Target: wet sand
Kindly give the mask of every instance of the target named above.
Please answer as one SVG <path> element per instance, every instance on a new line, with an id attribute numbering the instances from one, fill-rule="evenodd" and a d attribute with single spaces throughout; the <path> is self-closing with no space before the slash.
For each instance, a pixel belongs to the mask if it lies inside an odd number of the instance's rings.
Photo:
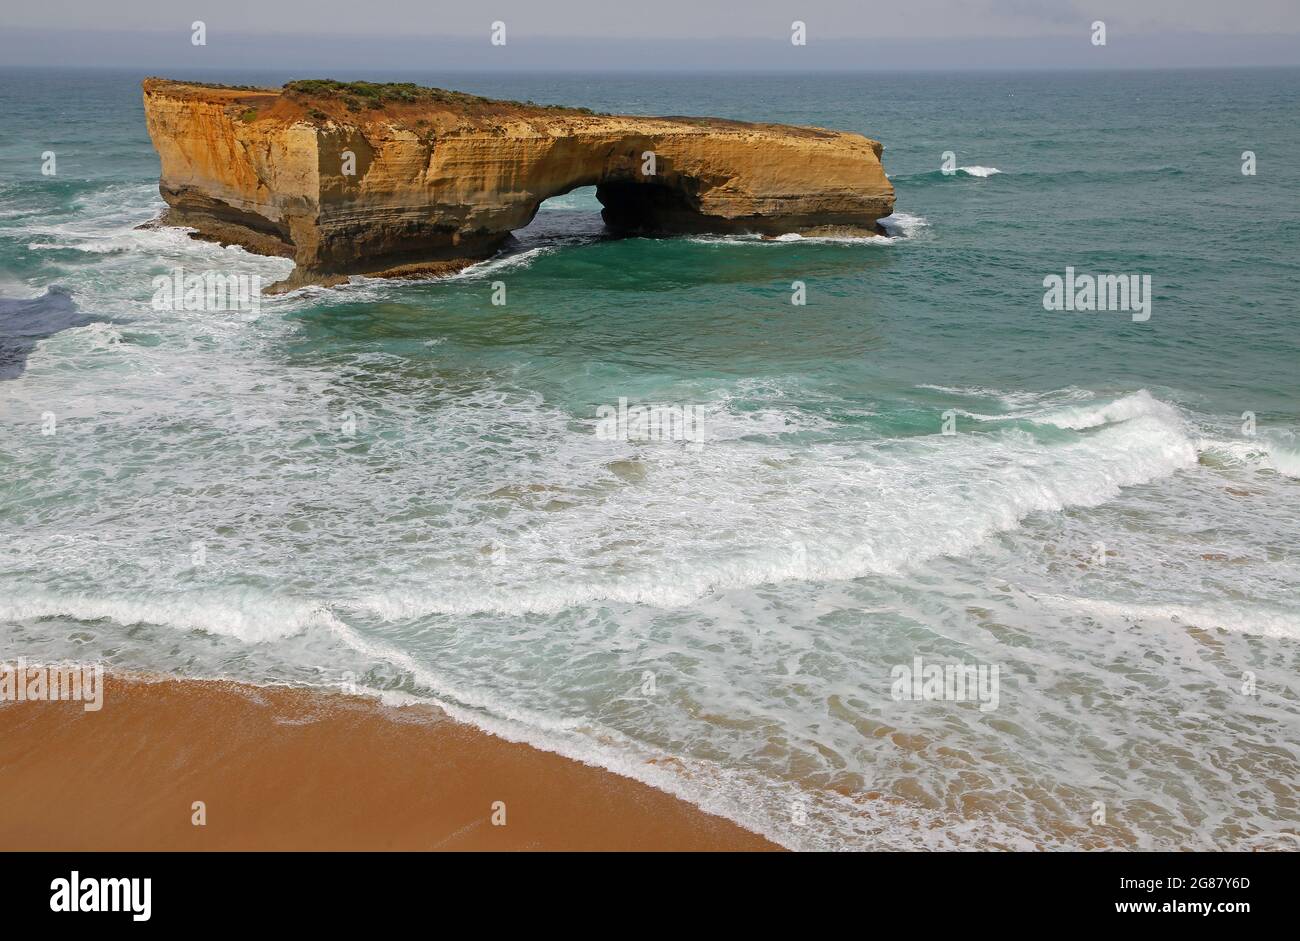
<path id="1" fill-rule="evenodd" d="M 431 706 L 385 707 L 372 700 L 292 688 L 262 688 L 229 683 L 106 677 L 103 710 L 87 713 L 79 702 L 0 702 L 0 849 L 23 850 L 778 850 L 758 835 L 639 782 L 521 744 L 511 743 L 449 719 Z M 193 824 L 195 801 L 205 802 L 206 826 Z M 505 825 L 493 825 L 494 802 L 504 802 Z"/>

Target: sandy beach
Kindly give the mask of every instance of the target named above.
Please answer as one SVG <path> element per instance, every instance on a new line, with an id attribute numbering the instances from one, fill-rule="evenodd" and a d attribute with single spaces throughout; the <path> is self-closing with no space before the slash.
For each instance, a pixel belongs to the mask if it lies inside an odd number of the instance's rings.
<path id="1" fill-rule="evenodd" d="M 387 707 L 367 699 L 294 688 L 266 688 L 223 682 L 107 676 L 103 710 L 87 713 L 79 702 L 0 703 L 0 847 L 10 850 L 615 850 L 638 851 L 779 849 L 762 837 L 629 778 L 488 735 L 423 706 Z M 194 803 L 202 801 L 206 823 L 196 826 Z"/>

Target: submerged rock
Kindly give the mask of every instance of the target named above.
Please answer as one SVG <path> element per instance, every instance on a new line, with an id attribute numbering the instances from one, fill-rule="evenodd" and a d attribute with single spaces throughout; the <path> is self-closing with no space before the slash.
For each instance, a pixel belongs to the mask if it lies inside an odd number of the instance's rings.
<path id="1" fill-rule="evenodd" d="M 594 184 L 607 227 L 650 234 L 715 233 L 874 235 L 894 206 L 894 191 L 881 166 L 881 144 L 860 135 L 808 127 L 748 123 L 712 118 L 614 116 L 567 108 L 501 101 L 412 85 L 300 81 L 276 90 L 188 84 L 153 78 L 143 81 L 147 127 L 162 162 L 161 192 L 169 207 L 164 222 L 196 228 L 196 236 L 296 260 L 295 271 L 281 287 L 338 281 L 353 273 L 387 276 L 450 272 L 492 255 L 513 231 L 529 224 L 544 199 Z"/>
<path id="2" fill-rule="evenodd" d="M 28 356 L 40 340 L 50 337 L 61 331 L 93 323 L 102 318 L 79 311 L 68 289 L 59 285 L 50 285 L 44 294 L 34 298 L 0 298 L 0 380 L 17 379 L 24 373 Z"/>

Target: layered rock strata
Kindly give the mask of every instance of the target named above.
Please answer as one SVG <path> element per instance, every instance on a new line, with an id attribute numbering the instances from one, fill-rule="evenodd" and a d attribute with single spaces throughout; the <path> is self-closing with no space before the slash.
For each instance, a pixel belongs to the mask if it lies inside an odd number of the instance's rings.
<path id="1" fill-rule="evenodd" d="M 295 259 L 295 271 L 281 287 L 336 282 L 351 274 L 388 275 L 449 272 L 494 254 L 513 231 L 529 224 L 544 199 L 581 187 L 595 186 L 607 227 L 651 234 L 698 233 L 877 235 L 879 219 L 893 212 L 894 192 L 881 164 L 882 144 L 860 135 L 821 129 L 705 118 L 613 116 L 574 109 L 486 99 L 420 86 L 304 81 L 276 89 L 212 86 L 151 78 L 143 83 L 147 128 L 161 159 L 161 193 L 169 207 L 164 223 L 192 227 L 196 236 Z"/>

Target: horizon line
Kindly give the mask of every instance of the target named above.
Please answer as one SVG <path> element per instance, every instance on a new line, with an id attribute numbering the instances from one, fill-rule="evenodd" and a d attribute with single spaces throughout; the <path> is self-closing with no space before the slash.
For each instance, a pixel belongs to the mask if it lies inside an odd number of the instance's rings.
<path id="1" fill-rule="evenodd" d="M 1236 64 L 1123 66 L 1114 68 L 1063 65 L 1050 68 L 1036 65 L 1014 66 L 1001 65 L 995 66 L 966 65 L 941 68 L 932 66 L 867 68 L 833 67 L 818 69 L 760 68 L 727 68 L 659 69 L 639 67 L 615 68 L 536 66 L 513 68 L 426 67 L 343 67 L 340 71 L 371 71 L 392 74 L 453 74 L 482 75 L 548 73 L 603 75 L 725 74 L 740 75 L 884 75 L 906 73 L 943 75 L 957 72 L 1022 73 L 1056 74 L 1061 73 L 1092 73 L 1113 75 L 1134 72 L 1178 72 L 1300 70 L 1300 63 L 1288 64 Z M 165 78 L 171 81 L 183 80 L 144 71 L 140 68 L 115 64 L 0 64 L 0 72 L 9 70 L 110 71 L 142 75 L 146 78 Z M 208 65 L 186 68 L 191 72 L 256 73 L 303 72 L 304 68 Z"/>

